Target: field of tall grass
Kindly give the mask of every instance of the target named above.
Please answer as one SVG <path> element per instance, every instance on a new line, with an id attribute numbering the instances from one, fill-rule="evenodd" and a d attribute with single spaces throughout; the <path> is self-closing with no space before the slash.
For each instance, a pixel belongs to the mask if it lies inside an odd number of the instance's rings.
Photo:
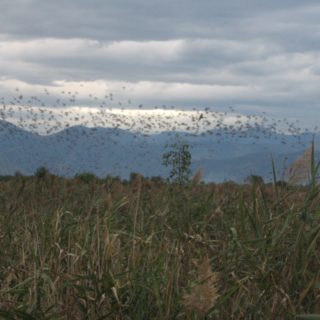
<path id="1" fill-rule="evenodd" d="M 234 183 L 214 184 L 202 184 L 197 178 L 185 185 L 170 184 L 158 179 L 146 179 L 137 174 L 128 182 L 110 176 L 106 179 L 84 178 L 65 179 L 48 174 L 36 177 L 17 176 L 0 182 L 0 318 L 8 319 L 294 319 L 299 314 L 320 314 L 320 204 L 319 187 L 315 182 L 306 187 L 289 187 L 284 184 L 272 184 L 254 183 L 240 186 Z"/>

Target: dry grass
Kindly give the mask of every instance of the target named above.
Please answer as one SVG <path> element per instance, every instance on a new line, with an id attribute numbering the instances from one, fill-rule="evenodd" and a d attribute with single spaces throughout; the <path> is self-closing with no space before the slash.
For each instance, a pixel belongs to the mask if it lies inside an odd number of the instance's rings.
<path id="1" fill-rule="evenodd" d="M 288 176 L 288 183 L 292 185 L 293 185 L 310 182 L 311 178 L 310 166 L 313 155 L 313 145 L 310 145 L 303 154 L 303 155 L 296 160 L 290 167 L 287 174 Z"/>
<path id="2" fill-rule="evenodd" d="M 194 312 L 201 317 L 203 317 L 207 314 L 210 309 L 214 307 L 215 303 L 219 296 L 217 285 L 218 283 L 218 274 L 213 272 L 212 271 L 209 258 L 206 255 L 202 261 L 203 262 L 195 262 L 197 269 L 197 275 L 196 284 L 191 287 L 190 293 L 184 294 L 182 302 L 187 309 Z"/>
<path id="3" fill-rule="evenodd" d="M 285 188 L 268 185 L 239 186 L 235 184 L 207 185 L 195 182 L 183 187 L 145 179 L 138 175 L 128 184 L 117 179 L 83 181 L 78 179 L 67 180 L 52 176 L 39 179 L 32 177 L 16 177 L 0 183 L 0 318 L 11 319 L 290 319 L 299 313 L 319 312 L 320 298 L 319 284 L 320 240 L 320 210 L 318 186 Z"/>

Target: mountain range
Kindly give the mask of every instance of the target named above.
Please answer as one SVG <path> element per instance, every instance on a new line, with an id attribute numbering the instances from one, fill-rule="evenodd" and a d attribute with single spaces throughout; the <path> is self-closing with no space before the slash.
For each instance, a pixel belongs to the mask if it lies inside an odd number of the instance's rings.
<path id="1" fill-rule="evenodd" d="M 177 135 L 190 146 L 190 150 L 192 157 L 192 171 L 202 168 L 204 175 L 204 180 L 208 182 L 220 182 L 230 180 L 237 182 L 243 182 L 245 178 L 252 174 L 261 176 L 267 181 L 272 180 L 272 158 L 275 163 L 279 179 L 285 179 L 284 173 L 291 163 L 301 155 L 314 139 L 316 151 L 320 146 L 320 134 L 306 133 L 295 135 L 279 133 L 263 127 L 256 127 L 240 132 L 235 131 L 228 133 L 221 129 L 211 130 L 210 133 L 191 134 L 184 132 L 164 132 L 151 135 L 114 128 L 89 128 L 82 126 L 70 127 L 50 135 L 43 135 L 25 130 L 5 121 L 0 121 L 0 175 L 11 175 L 17 171 L 27 175 L 33 174 L 38 167 L 45 166 L 50 172 L 60 175 L 69 177 L 82 172 L 90 172 L 100 177 L 111 175 L 126 178 L 133 172 L 138 172 L 146 176 L 168 176 L 169 168 L 162 166 L 162 154 L 168 150 L 168 146 L 176 141 Z M 320 158 L 319 152 L 315 155 Z"/>

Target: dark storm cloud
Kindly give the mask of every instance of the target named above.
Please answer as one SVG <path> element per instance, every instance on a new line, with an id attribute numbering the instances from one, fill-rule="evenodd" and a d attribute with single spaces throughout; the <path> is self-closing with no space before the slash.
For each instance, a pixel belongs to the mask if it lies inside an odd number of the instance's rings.
<path id="1" fill-rule="evenodd" d="M 57 0 L 53 1 L 35 0 L 3 0 L 0 4 L 2 15 L 0 26 L 1 32 L 21 37 L 29 37 L 86 38 L 104 40 L 159 40 L 175 38 L 219 36 L 239 36 L 239 38 L 246 38 L 246 34 L 241 34 L 241 26 L 249 27 L 250 33 L 261 32 L 260 28 L 255 30 L 256 25 L 249 25 L 255 19 L 260 20 L 263 26 L 270 29 L 285 25 L 291 30 L 290 24 L 300 22 L 310 24 L 310 20 L 304 22 L 303 17 L 298 21 L 285 21 L 291 18 L 287 13 L 293 11 L 298 13 L 313 5 L 318 5 L 318 1 L 309 1 L 303 2 L 295 0 L 289 1 L 266 1 L 254 0 L 238 1 L 230 0 L 224 1 L 202 0 L 197 2 L 190 0 L 157 0 L 153 1 L 143 0 L 113 0 L 109 1 L 99 0 L 90 1 L 84 0 Z M 259 19 L 264 15 L 269 16 L 269 21 Z M 317 25 L 316 13 L 313 20 Z M 279 18 L 284 21 L 273 21 Z M 230 34 L 231 30 L 237 34 Z"/>

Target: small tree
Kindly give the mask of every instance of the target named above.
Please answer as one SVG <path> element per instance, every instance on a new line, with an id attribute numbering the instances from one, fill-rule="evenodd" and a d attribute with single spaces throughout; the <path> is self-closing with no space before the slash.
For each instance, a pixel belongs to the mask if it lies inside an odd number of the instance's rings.
<path id="1" fill-rule="evenodd" d="M 245 182 L 246 182 L 253 185 L 262 185 L 264 184 L 264 180 L 261 176 L 252 174 L 248 176 L 245 180 Z"/>
<path id="2" fill-rule="evenodd" d="M 189 150 L 189 145 L 184 141 L 177 135 L 176 138 L 176 142 L 172 144 L 166 145 L 165 148 L 169 150 L 163 154 L 163 164 L 167 167 L 171 167 L 169 179 L 180 184 L 181 185 L 189 181 L 191 173 L 190 164 L 191 166 L 191 154 Z"/>
<path id="3" fill-rule="evenodd" d="M 88 184 L 98 179 L 95 175 L 89 172 L 81 172 L 83 173 L 79 173 L 75 175 L 75 178 L 79 180 L 84 183 Z"/>
<path id="4" fill-rule="evenodd" d="M 34 174 L 35 177 L 39 179 L 43 179 L 47 177 L 50 173 L 48 169 L 44 166 L 42 166 L 38 168 L 37 169 Z"/>

